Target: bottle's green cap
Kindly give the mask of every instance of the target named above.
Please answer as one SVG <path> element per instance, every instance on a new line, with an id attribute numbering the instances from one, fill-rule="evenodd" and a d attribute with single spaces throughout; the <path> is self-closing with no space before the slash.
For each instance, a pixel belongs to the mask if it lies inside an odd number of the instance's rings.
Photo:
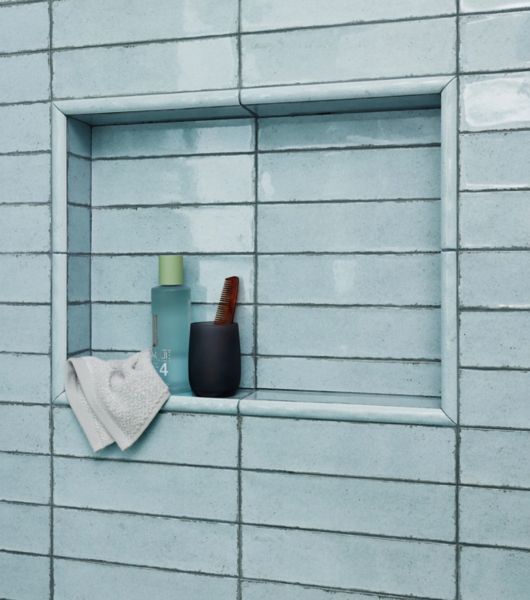
<path id="1" fill-rule="evenodd" d="M 184 282 L 184 272 L 183 255 L 159 255 L 159 285 L 182 285 Z"/>

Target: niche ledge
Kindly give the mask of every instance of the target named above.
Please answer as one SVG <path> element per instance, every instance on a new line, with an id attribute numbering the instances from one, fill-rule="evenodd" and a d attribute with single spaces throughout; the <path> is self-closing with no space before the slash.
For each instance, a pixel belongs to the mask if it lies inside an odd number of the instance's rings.
<path id="1" fill-rule="evenodd" d="M 454 426 L 457 413 L 457 364 L 456 343 L 457 321 L 456 287 L 456 83 L 452 77 L 428 77 L 371 82 L 267 87 L 248 90 L 235 90 L 63 101 L 54 104 L 52 112 L 52 202 L 53 218 L 52 241 L 53 258 L 52 331 L 52 384 L 55 404 L 67 404 L 63 389 L 64 369 L 67 353 L 67 261 L 68 257 L 67 212 L 67 118 L 71 117 L 91 125 L 102 125 L 265 116 L 281 116 L 430 108 L 441 107 L 441 172 L 442 176 L 441 209 L 441 397 L 256 389 L 243 389 L 232 398 L 223 399 L 194 397 L 190 395 L 171 396 L 163 411 L 368 422 L 419 424 L 439 426 Z"/>

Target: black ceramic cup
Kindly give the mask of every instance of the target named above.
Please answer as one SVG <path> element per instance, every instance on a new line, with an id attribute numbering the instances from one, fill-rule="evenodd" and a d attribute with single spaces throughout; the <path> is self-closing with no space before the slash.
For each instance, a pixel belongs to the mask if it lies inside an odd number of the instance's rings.
<path id="1" fill-rule="evenodd" d="M 191 388 L 196 396 L 209 397 L 227 397 L 233 395 L 237 390 L 240 384 L 241 368 L 239 327 L 237 323 L 221 325 L 210 322 L 197 322 L 191 324 L 189 352 L 189 380 Z"/>

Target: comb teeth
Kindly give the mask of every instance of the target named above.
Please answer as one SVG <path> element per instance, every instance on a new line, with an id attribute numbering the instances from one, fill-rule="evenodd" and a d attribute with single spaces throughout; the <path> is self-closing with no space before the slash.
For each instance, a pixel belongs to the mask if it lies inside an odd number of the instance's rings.
<path id="1" fill-rule="evenodd" d="M 215 324 L 228 324 L 233 322 L 236 307 L 239 283 L 239 277 L 233 276 L 225 279 L 223 288 L 214 321 Z"/>

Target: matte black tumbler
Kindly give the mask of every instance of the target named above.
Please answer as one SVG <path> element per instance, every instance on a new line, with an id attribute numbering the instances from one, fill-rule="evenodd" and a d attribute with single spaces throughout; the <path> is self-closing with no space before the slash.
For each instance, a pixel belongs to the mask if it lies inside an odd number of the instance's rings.
<path id="1" fill-rule="evenodd" d="M 241 366 L 239 328 L 237 322 L 223 325 L 210 322 L 197 322 L 191 324 L 189 354 L 189 380 L 191 388 L 195 395 L 205 397 L 225 397 L 232 396 L 237 390 L 240 384 Z"/>

